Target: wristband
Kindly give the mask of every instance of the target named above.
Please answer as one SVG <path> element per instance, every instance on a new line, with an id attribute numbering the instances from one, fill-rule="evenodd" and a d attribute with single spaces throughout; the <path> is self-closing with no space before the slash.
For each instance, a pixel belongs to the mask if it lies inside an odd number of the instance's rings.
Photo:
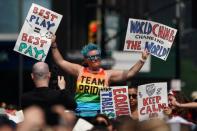
<path id="1" fill-rule="evenodd" d="M 140 60 L 141 62 L 145 63 L 146 60 L 141 57 Z"/>

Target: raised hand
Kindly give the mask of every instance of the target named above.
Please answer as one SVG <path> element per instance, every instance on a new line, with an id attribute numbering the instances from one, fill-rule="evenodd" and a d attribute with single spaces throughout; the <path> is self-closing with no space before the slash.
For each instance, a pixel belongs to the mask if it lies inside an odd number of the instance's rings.
<path id="1" fill-rule="evenodd" d="M 66 80 L 65 82 L 64 76 L 58 76 L 58 85 L 61 90 L 65 89 L 66 85 Z"/>
<path id="2" fill-rule="evenodd" d="M 142 52 L 142 56 L 141 56 L 143 61 L 145 61 L 148 57 L 150 53 L 149 53 L 147 49 L 146 49 Z"/>

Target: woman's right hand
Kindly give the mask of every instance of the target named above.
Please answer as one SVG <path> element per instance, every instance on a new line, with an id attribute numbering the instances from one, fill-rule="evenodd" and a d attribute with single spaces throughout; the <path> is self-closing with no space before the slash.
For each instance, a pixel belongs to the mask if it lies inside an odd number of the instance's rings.
<path id="1" fill-rule="evenodd" d="M 52 35 L 51 40 L 51 47 L 53 48 L 57 48 L 56 39 L 56 35 Z"/>
<path id="2" fill-rule="evenodd" d="M 56 35 L 52 35 L 51 41 L 53 43 L 51 44 L 56 43 Z"/>

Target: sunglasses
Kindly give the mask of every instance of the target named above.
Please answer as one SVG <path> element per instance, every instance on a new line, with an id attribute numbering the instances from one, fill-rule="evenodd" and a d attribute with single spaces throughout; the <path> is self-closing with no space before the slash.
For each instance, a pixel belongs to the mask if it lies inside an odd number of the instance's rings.
<path id="1" fill-rule="evenodd" d="M 129 98 L 133 97 L 131 98 L 136 99 L 137 99 L 137 94 L 129 94 Z"/>
<path id="2" fill-rule="evenodd" d="M 91 61 L 98 60 L 100 60 L 101 59 L 100 54 L 96 54 L 96 55 L 87 56 L 87 59 Z"/>

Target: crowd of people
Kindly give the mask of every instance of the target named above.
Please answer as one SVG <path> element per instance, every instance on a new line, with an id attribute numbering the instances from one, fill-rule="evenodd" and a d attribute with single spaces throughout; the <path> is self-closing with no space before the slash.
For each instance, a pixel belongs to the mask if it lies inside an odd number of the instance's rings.
<path id="1" fill-rule="evenodd" d="M 118 70 L 106 70 L 101 67 L 101 52 L 97 45 L 91 44 L 86 45 L 81 51 L 84 57 L 85 66 L 69 62 L 62 57 L 57 47 L 56 38 L 57 37 L 53 36 L 51 49 L 54 60 L 61 69 L 67 73 L 77 78 L 76 85 L 76 93 L 74 98 L 66 88 L 66 83 L 63 76 L 58 76 L 58 85 L 59 89 L 54 89 L 49 87 L 49 82 L 51 77 L 51 73 L 48 64 L 44 62 L 38 62 L 33 65 L 31 76 L 35 86 L 34 90 L 27 92 L 22 95 L 22 108 L 24 116 L 24 120 L 18 123 L 9 119 L 9 115 L 14 115 L 18 110 L 8 108 L 5 103 L 1 103 L 0 118 L 0 131 L 53 131 L 69 131 L 76 130 L 76 125 L 80 126 L 81 131 L 87 130 L 90 131 L 170 131 L 176 128 L 180 130 L 182 128 L 188 130 L 197 130 L 196 126 L 197 120 L 196 113 L 197 115 L 197 102 L 191 102 L 185 98 L 183 94 L 179 91 L 169 91 L 168 95 L 169 105 L 162 112 L 167 116 L 163 119 L 154 119 L 142 121 L 139 121 L 138 106 L 138 100 L 137 85 L 129 86 L 128 92 L 131 114 L 119 116 L 110 120 L 105 114 L 100 114 L 100 89 L 109 87 L 110 83 L 129 80 L 139 72 L 149 55 L 147 50 L 143 51 L 140 59 L 128 71 Z M 86 120 L 93 127 L 85 128 L 87 126 L 83 124 L 77 124 L 80 119 Z M 178 118 L 183 121 L 179 122 L 180 126 L 173 126 L 174 123 L 172 122 L 174 118 Z"/>
<path id="2" fill-rule="evenodd" d="M 171 91 L 168 93 L 169 105 L 166 109 L 162 110 L 166 116 L 164 119 L 154 119 L 142 121 L 139 121 L 138 110 L 137 105 L 138 107 L 137 96 L 137 86 L 129 86 L 128 94 L 131 110 L 131 115 L 124 115 L 116 117 L 117 118 L 110 119 L 104 114 L 99 113 L 89 119 L 85 119 L 84 117 L 80 117 L 75 110 L 75 106 L 76 102 L 72 103 L 73 107 L 70 108 L 67 104 L 63 104 L 59 102 L 55 103 L 51 103 L 50 105 L 46 104 L 45 106 L 38 101 L 38 104 L 35 100 L 31 105 L 31 103 L 23 108 L 24 120 L 21 122 L 17 123 L 9 119 L 8 114 L 14 115 L 17 110 L 12 108 L 4 103 L 1 103 L 1 109 L 5 109 L 5 113 L 0 112 L 0 131 L 36 131 L 40 130 L 47 131 L 70 131 L 75 130 L 75 126 L 77 125 L 79 119 L 83 118 L 89 122 L 93 126 L 90 128 L 88 130 L 83 122 L 80 126 L 80 130 L 95 131 L 165 131 L 184 130 L 188 131 L 192 130 L 193 131 L 197 130 L 196 125 L 197 121 L 196 116 L 196 102 L 189 102 L 180 91 Z M 45 97 L 37 95 L 37 99 L 41 98 L 41 100 Z M 171 121 L 175 118 L 179 118 L 179 121 Z M 179 123 L 179 126 L 175 125 Z M 41 64 L 40 62 L 36 64 Z M 63 100 L 65 98 L 60 98 Z"/>

